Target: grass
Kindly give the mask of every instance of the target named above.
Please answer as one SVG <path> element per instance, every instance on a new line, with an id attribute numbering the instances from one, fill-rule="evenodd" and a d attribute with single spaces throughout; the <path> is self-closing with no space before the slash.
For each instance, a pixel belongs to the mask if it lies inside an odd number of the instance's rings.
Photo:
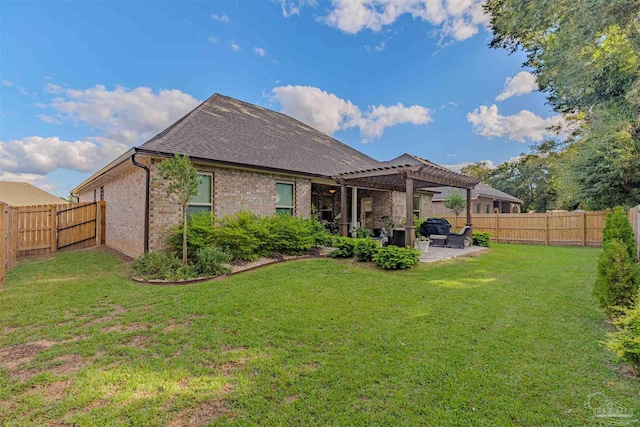
<path id="1" fill-rule="evenodd" d="M 591 295 L 598 249 L 495 245 L 488 253 L 451 262 L 421 265 L 409 271 L 385 272 L 372 265 L 333 259 L 302 260 L 270 266 L 217 281 L 178 287 L 139 285 L 128 280 L 128 266 L 112 255 L 98 251 L 63 252 L 52 259 L 25 261 L 9 273 L 0 295 L 0 425 L 165 425 L 394 425 L 559 426 L 596 425 L 592 407 L 609 402 L 637 411 L 640 382 L 624 374 L 601 343 L 608 328 Z"/>

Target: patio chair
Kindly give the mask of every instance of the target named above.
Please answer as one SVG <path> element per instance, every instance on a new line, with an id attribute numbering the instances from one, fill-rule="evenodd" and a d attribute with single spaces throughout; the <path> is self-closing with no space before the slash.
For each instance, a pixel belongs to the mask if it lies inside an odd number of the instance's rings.
<path id="1" fill-rule="evenodd" d="M 462 249 L 466 246 L 470 246 L 466 242 L 471 239 L 471 228 L 465 225 L 459 233 L 449 233 L 447 237 L 447 247 L 452 248 L 458 248 Z"/>

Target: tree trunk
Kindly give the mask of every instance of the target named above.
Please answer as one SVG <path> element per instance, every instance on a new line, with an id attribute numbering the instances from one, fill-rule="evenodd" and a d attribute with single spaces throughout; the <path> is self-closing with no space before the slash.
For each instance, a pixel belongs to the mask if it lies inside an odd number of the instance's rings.
<path id="1" fill-rule="evenodd" d="M 183 265 L 187 266 L 187 211 L 185 207 L 183 205 L 183 242 L 182 261 Z"/>

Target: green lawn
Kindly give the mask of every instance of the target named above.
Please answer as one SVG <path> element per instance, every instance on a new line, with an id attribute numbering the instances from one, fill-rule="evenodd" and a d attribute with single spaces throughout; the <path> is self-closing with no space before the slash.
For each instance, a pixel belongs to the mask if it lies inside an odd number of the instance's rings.
<path id="1" fill-rule="evenodd" d="M 591 295 L 598 249 L 497 245 L 483 254 L 446 263 L 421 265 L 409 271 L 385 272 L 372 265 L 333 259 L 312 259 L 282 263 L 213 282 L 181 286 L 155 286 L 135 284 L 128 279 L 128 266 L 112 255 L 98 251 L 63 253 L 51 259 L 20 262 L 0 288 L 0 425 L 180 425 L 400 425 L 523 426 L 596 425 L 591 408 L 609 402 L 631 410 L 639 410 L 640 381 L 626 376 L 601 343 L 608 328 Z"/>

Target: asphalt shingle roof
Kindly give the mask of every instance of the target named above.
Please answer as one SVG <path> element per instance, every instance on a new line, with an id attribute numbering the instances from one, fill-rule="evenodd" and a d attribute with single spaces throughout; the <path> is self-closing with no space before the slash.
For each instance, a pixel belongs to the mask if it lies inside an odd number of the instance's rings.
<path id="1" fill-rule="evenodd" d="M 522 203 L 522 201 L 518 198 L 496 189 L 484 183 L 479 183 L 472 191 L 471 197 L 475 200 L 478 196 L 482 196 L 503 201 L 508 201 L 516 203 Z M 459 189 L 448 187 L 437 187 L 430 190 L 439 191 L 440 193 L 433 196 L 433 201 L 442 201 L 446 199 L 450 191 L 459 191 Z"/>
<path id="2" fill-rule="evenodd" d="M 379 162 L 323 133 L 289 116 L 219 94 L 214 95 L 164 131 L 139 147 L 141 150 L 165 154 L 179 153 L 194 158 L 250 166 L 324 176 L 333 176 L 342 172 L 380 166 Z"/>
<path id="3" fill-rule="evenodd" d="M 67 203 L 64 199 L 53 195 L 43 190 L 28 183 L 22 182 L 14 182 L 0 181 L 0 202 L 5 203 L 10 206 L 25 206 L 34 205 L 57 204 Z"/>

